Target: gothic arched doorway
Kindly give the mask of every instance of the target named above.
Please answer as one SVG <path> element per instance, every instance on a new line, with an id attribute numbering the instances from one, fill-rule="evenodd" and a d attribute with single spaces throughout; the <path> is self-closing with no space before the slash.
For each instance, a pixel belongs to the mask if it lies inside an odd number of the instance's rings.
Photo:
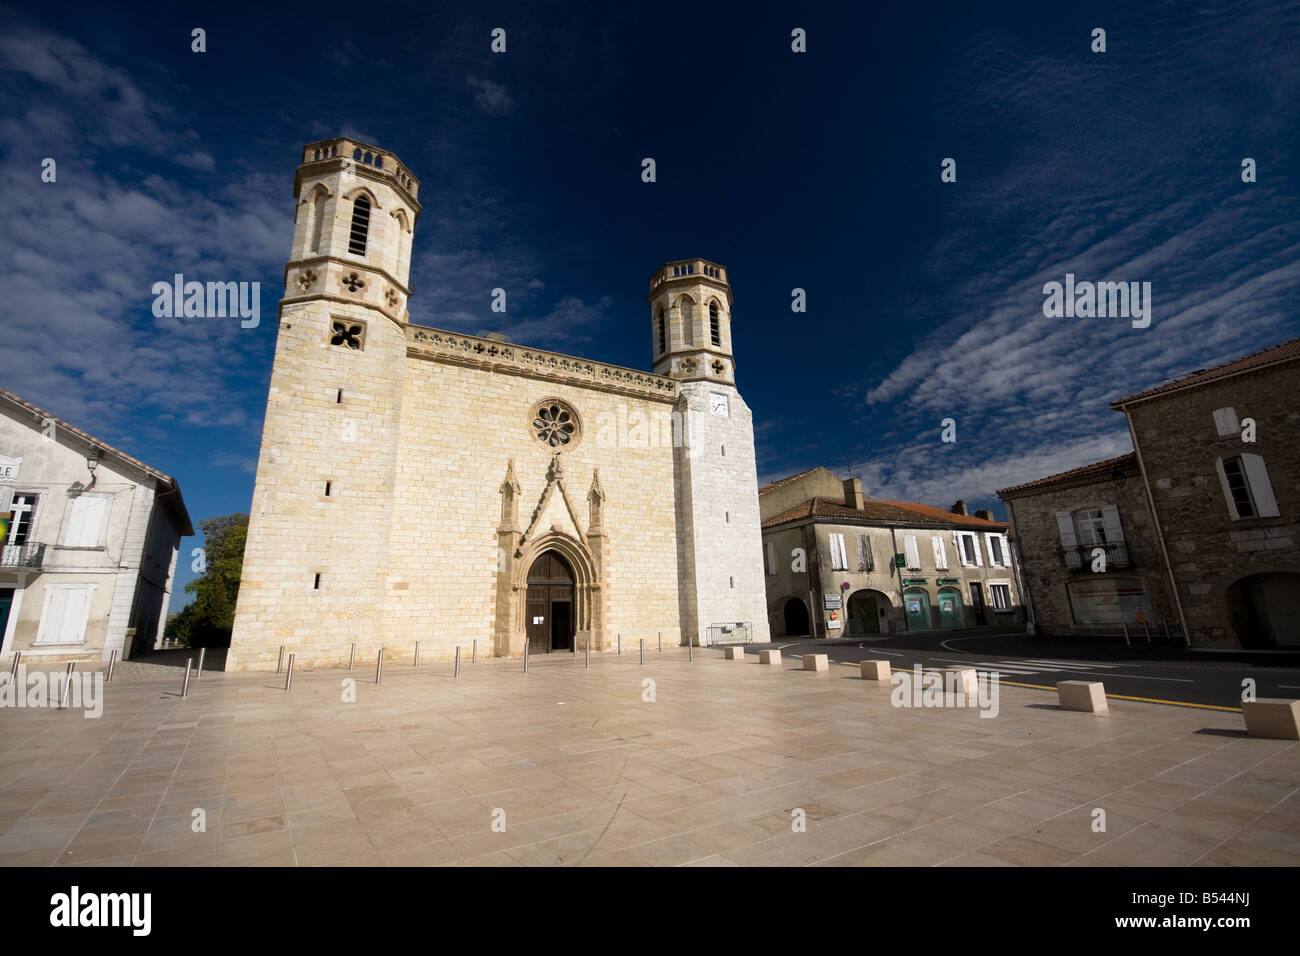
<path id="1" fill-rule="evenodd" d="M 530 651 L 534 653 L 573 648 L 574 631 L 574 574 L 568 562 L 554 550 L 547 550 L 534 560 L 527 573 L 526 628 Z"/>

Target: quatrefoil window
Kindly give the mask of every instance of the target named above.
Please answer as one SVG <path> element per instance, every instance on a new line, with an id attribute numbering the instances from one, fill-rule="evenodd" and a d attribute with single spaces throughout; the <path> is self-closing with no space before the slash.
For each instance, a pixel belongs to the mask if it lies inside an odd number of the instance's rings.
<path id="1" fill-rule="evenodd" d="M 552 448 L 562 448 L 576 444 L 580 437 L 581 427 L 576 411 L 567 403 L 557 399 L 546 399 L 534 405 L 530 414 L 531 430 L 536 440 Z"/>
<path id="2" fill-rule="evenodd" d="M 300 273 L 297 279 L 298 283 L 303 291 L 307 290 L 316 282 L 317 276 L 314 271 L 309 269 Z"/>
<path id="3" fill-rule="evenodd" d="M 725 370 L 724 364 L 719 360 L 715 360 L 711 366 L 715 374 L 721 376 Z"/>
<path id="4" fill-rule="evenodd" d="M 332 321 L 330 345 L 344 347 L 355 350 L 359 350 L 363 347 L 364 331 L 364 325 L 341 321 Z"/>
<path id="5" fill-rule="evenodd" d="M 353 272 L 348 275 L 348 277 L 343 280 L 342 284 L 347 287 L 348 291 L 354 293 L 360 288 L 365 288 L 365 282 L 359 277 L 357 273 Z"/>

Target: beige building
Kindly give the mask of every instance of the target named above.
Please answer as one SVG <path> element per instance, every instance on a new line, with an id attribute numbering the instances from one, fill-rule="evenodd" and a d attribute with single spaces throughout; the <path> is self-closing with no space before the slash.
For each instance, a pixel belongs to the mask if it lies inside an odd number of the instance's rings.
<path id="1" fill-rule="evenodd" d="M 858 479 L 843 480 L 821 466 L 760 488 L 770 633 L 774 635 L 831 637 L 1024 623 L 1020 586 L 1005 523 L 995 522 L 987 510 L 968 515 L 965 503 L 959 500 L 950 511 L 918 503 L 885 501 L 865 497 Z"/>
<path id="2" fill-rule="evenodd" d="M 1300 338 L 1213 368 L 1202 370 L 1110 403 L 1125 415 L 1135 450 L 1125 456 L 1000 490 L 1021 547 L 1036 625 L 1045 633 L 1120 635 L 1124 630 L 1196 646 L 1275 648 L 1300 646 L 1300 443 L 1300 410 L 1294 398 L 1300 389 Z"/>
<path id="3" fill-rule="evenodd" d="M 175 480 L 9 392 L 0 390 L 0 513 L 11 514 L 10 531 L 0 552 L 0 660 L 17 652 L 30 662 L 105 661 L 115 649 L 121 657 L 158 646 L 170 597 L 180 538 L 195 534 Z"/>
<path id="4" fill-rule="evenodd" d="M 758 639 L 767 639 L 752 419 L 736 388 L 732 340 L 732 291 L 724 267 L 698 258 L 667 263 L 650 276 L 647 319 L 654 373 L 416 324 L 408 309 L 411 244 L 420 209 L 418 181 L 393 154 L 349 139 L 307 145 L 295 180 L 296 216 L 228 668 L 274 668 L 282 646 L 304 663 L 346 662 L 356 642 L 360 659 L 393 658 L 450 657 L 458 646 L 497 655 L 612 648 L 617 642 L 701 640 L 719 622 L 750 622 Z"/>

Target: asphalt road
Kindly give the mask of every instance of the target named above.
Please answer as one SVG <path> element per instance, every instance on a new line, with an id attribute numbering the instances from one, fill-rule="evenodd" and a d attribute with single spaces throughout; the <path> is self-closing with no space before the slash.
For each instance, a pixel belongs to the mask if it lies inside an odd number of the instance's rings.
<path id="1" fill-rule="evenodd" d="M 916 635 L 888 635 L 872 638 L 806 639 L 779 639 L 768 645 L 747 647 L 752 654 L 765 647 L 781 648 L 783 657 L 799 658 L 806 653 L 825 653 L 833 663 L 877 659 L 888 660 L 894 670 L 909 669 L 918 664 L 927 669 L 959 666 L 974 667 L 979 673 L 996 672 L 1009 684 L 1044 688 L 1054 693 L 1057 680 L 1101 680 L 1109 697 L 1126 697 L 1177 705 L 1240 709 L 1244 680 L 1253 678 L 1255 697 L 1300 698 L 1300 655 L 1272 655 L 1247 652 L 1219 653 L 1192 652 L 1181 648 L 1029 637 L 1017 632 L 966 634 L 945 632 Z"/>

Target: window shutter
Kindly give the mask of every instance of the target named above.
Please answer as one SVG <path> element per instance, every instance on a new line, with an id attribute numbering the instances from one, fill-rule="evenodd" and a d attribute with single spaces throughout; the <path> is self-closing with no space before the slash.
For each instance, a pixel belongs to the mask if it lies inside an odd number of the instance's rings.
<path id="1" fill-rule="evenodd" d="M 101 543 L 101 535 L 109 499 L 101 496 L 83 494 L 72 500 L 64 527 L 62 544 L 71 547 L 98 547 Z"/>
<path id="2" fill-rule="evenodd" d="M 947 570 L 948 568 L 944 543 L 941 537 L 936 536 L 931 539 L 935 558 L 935 566 L 937 570 Z"/>
<path id="3" fill-rule="evenodd" d="M 1012 564 L 1009 546 L 1009 538 L 1007 534 L 1003 534 L 999 536 L 1001 541 L 1004 566 L 1010 568 Z"/>
<path id="4" fill-rule="evenodd" d="M 1218 436 L 1226 436 L 1239 434 L 1240 428 L 1239 422 L 1234 408 L 1228 407 L 1214 410 L 1213 416 Z"/>
<path id="5" fill-rule="evenodd" d="M 978 535 L 972 533 L 970 536 L 972 543 L 975 556 L 976 567 L 983 567 L 983 563 L 979 538 Z"/>
<path id="6" fill-rule="evenodd" d="M 1066 511 L 1056 512 L 1056 518 L 1061 545 L 1064 550 L 1066 567 L 1077 568 L 1081 567 L 1082 562 L 1077 550 L 1077 541 L 1071 513 Z"/>
<path id="7" fill-rule="evenodd" d="M 921 565 L 919 555 L 919 550 L 916 537 L 912 535 L 904 536 L 906 557 L 909 569 L 920 569 Z"/>
<path id="8" fill-rule="evenodd" d="M 1261 456 L 1254 454 L 1242 454 L 1241 459 L 1259 517 L 1271 517 L 1280 515 L 1264 461 Z"/>
<path id="9" fill-rule="evenodd" d="M 994 567 L 1001 566 L 998 560 L 992 543 L 994 535 L 986 532 L 984 536 L 986 549 L 989 556 L 989 564 Z"/>
<path id="10" fill-rule="evenodd" d="M 775 549 L 774 541 L 767 541 L 765 549 L 765 562 L 766 566 L 765 570 L 768 575 L 773 574 L 776 566 Z"/>
<path id="11" fill-rule="evenodd" d="M 1239 516 L 1226 475 L 1222 457 L 1216 460 L 1216 467 L 1229 515 L 1232 520 L 1238 520 Z"/>
<path id="12" fill-rule="evenodd" d="M 968 566 L 964 551 L 962 550 L 961 536 L 959 532 L 953 531 L 953 537 L 954 547 L 960 568 Z"/>
<path id="13" fill-rule="evenodd" d="M 1112 546 L 1110 557 L 1111 562 L 1118 565 L 1128 565 L 1128 556 L 1122 526 L 1119 518 L 1117 506 L 1113 504 L 1106 504 L 1101 509 L 1107 544 Z"/>
<path id="14" fill-rule="evenodd" d="M 859 570 L 870 571 L 874 570 L 874 560 L 870 542 L 869 536 L 865 534 L 858 534 L 856 537 L 859 565 Z"/>
<path id="15" fill-rule="evenodd" d="M 47 593 L 47 600 L 38 630 L 37 644 L 56 644 L 83 643 L 85 628 L 90 608 L 90 601 L 95 589 L 94 585 L 52 586 Z"/>
<path id="16" fill-rule="evenodd" d="M 843 534 L 828 534 L 831 553 L 832 565 L 832 570 L 847 570 L 847 559 Z"/>

